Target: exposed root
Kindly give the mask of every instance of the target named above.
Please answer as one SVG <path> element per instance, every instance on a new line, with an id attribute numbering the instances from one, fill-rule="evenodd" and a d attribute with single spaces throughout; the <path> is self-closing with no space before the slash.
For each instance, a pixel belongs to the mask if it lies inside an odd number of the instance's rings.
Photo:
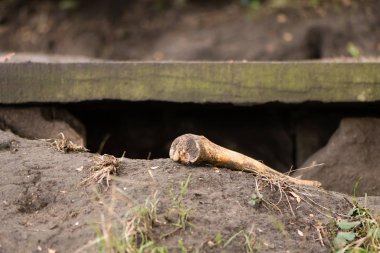
<path id="1" fill-rule="evenodd" d="M 63 133 L 59 133 L 57 139 L 52 139 L 52 144 L 51 142 L 52 147 L 59 151 L 64 153 L 75 152 L 85 152 L 89 151 L 84 147 L 79 145 L 77 145 L 65 137 Z"/>
<path id="2" fill-rule="evenodd" d="M 256 192 L 260 194 L 259 189 L 264 189 L 262 188 L 269 187 L 273 191 L 279 191 L 279 200 L 274 203 L 266 199 L 262 199 L 266 206 L 276 210 L 282 215 L 282 211 L 279 207 L 279 204 L 285 200 L 289 210 L 293 216 L 296 216 L 294 210 L 294 202 L 297 204 L 301 202 L 305 203 L 311 207 L 319 213 L 329 218 L 334 218 L 328 214 L 333 214 L 337 216 L 344 217 L 344 214 L 337 213 L 330 209 L 319 204 L 310 197 L 312 194 L 309 192 L 307 187 L 294 184 L 282 178 L 276 178 L 261 176 L 256 176 L 255 180 L 256 182 Z"/>
<path id="3" fill-rule="evenodd" d="M 82 179 L 81 185 L 87 185 L 91 183 L 97 183 L 103 185 L 105 184 L 108 189 L 109 185 L 109 181 L 111 180 L 111 176 L 113 175 L 117 175 L 120 164 L 120 160 L 123 158 L 119 159 L 111 155 L 104 154 L 106 155 L 98 155 L 94 157 L 93 162 L 89 169 L 90 169 L 91 173 L 88 177 L 83 180 Z"/>

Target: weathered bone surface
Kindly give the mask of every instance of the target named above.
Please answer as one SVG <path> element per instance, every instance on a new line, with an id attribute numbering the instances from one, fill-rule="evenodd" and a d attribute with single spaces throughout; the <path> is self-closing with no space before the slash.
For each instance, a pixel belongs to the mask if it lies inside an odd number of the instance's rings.
<path id="1" fill-rule="evenodd" d="M 273 169 L 254 159 L 239 153 L 220 146 L 210 141 L 206 137 L 190 134 L 186 134 L 176 138 L 172 143 L 169 154 L 172 160 L 185 164 L 205 164 L 237 170 L 256 173 L 255 174 L 270 178 L 278 179 L 290 182 L 299 185 L 304 185 L 318 187 L 321 185 L 318 181 L 313 181 L 297 179 L 283 174 Z"/>

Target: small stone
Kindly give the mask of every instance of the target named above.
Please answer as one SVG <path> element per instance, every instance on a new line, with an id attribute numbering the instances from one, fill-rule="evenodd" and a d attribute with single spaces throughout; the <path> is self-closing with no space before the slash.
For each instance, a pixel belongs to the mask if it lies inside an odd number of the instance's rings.
<path id="1" fill-rule="evenodd" d="M 215 243 L 211 241 L 208 241 L 207 243 L 209 247 L 211 247 L 215 246 Z"/>
<path id="2" fill-rule="evenodd" d="M 285 23 L 289 20 L 288 19 L 286 15 L 281 13 L 280 15 L 279 13 L 276 17 L 276 21 L 281 24 Z"/>
<path id="3" fill-rule="evenodd" d="M 81 166 L 75 169 L 76 170 L 80 172 L 83 170 L 84 166 Z"/>
<path id="4" fill-rule="evenodd" d="M 282 37 L 284 38 L 282 39 L 286 42 L 290 42 L 293 41 L 294 38 L 292 34 L 288 32 L 285 32 Z"/>

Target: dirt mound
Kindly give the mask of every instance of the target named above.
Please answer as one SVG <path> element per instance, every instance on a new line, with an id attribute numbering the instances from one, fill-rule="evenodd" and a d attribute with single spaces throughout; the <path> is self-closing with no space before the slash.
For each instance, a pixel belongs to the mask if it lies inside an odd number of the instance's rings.
<path id="1" fill-rule="evenodd" d="M 257 198 L 256 185 L 266 201 L 277 203 L 280 197 L 280 193 L 264 186 L 252 174 L 208 167 L 185 167 L 168 159 L 152 160 L 137 160 L 123 159 L 119 169 L 119 177 L 111 182 L 112 187 L 105 191 L 95 191 L 98 187 L 79 185 L 88 173 L 88 169 L 95 155 L 87 153 L 63 153 L 53 149 L 48 142 L 22 139 L 8 132 L 0 131 L 0 160 L 2 165 L 0 169 L 0 219 L 2 223 L 0 230 L 0 252 L 34 252 L 41 248 L 44 252 L 49 248 L 63 252 L 74 252 L 84 246 L 79 252 L 93 252 L 97 246 L 95 239 L 100 237 L 95 235 L 111 208 L 114 221 L 125 219 L 124 214 L 156 197 L 157 221 L 153 227 L 152 237 L 168 248 L 170 252 L 180 251 L 179 239 L 188 250 L 198 249 L 202 252 L 245 252 L 248 243 L 266 252 L 327 252 L 330 248 L 321 246 L 315 226 L 321 223 L 325 224 L 330 221 L 317 206 L 313 207 L 303 201 L 298 202 L 296 197 L 290 197 L 289 204 L 284 197 L 273 209 Z M 340 195 L 314 189 L 303 188 L 316 203 L 330 209 L 332 213 L 346 213 L 350 206 Z M 179 216 L 173 210 L 176 203 L 189 212 L 190 217 L 188 227 L 179 229 L 174 224 Z M 187 189 L 184 194 L 184 182 L 189 179 Z M 290 203 L 295 215 L 290 211 Z"/>
<path id="2" fill-rule="evenodd" d="M 0 129 L 5 130 L 9 130 L 22 137 L 32 139 L 45 139 L 56 138 L 61 132 L 67 138 L 78 145 L 86 145 L 86 133 L 85 128 L 81 122 L 64 109 L 37 107 L 0 107 Z"/>
<path id="3" fill-rule="evenodd" d="M 347 118 L 342 120 L 338 129 L 330 139 L 327 145 L 312 156 L 300 167 L 305 168 L 312 167 L 309 169 L 301 170 L 294 175 L 306 179 L 311 179 L 320 181 L 324 189 L 352 194 L 355 183 L 361 178 L 362 179 L 357 190 L 357 195 L 362 196 L 366 193 L 370 195 L 380 195 L 380 187 L 379 183 L 380 171 L 380 119 L 374 118 Z"/>

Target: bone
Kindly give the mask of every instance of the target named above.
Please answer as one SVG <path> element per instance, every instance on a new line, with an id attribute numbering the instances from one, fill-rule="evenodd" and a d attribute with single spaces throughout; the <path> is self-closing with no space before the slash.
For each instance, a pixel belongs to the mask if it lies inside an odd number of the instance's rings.
<path id="1" fill-rule="evenodd" d="M 185 134 L 178 137 L 172 143 L 169 153 L 170 158 L 174 161 L 189 165 L 200 165 L 204 164 L 218 167 L 222 167 L 240 171 L 251 172 L 257 175 L 265 177 L 289 182 L 298 185 L 317 187 L 321 187 L 321 183 L 317 181 L 304 180 L 291 177 L 281 173 L 254 159 L 237 152 L 228 149 L 218 145 L 210 141 L 206 137 L 192 134 Z"/>

